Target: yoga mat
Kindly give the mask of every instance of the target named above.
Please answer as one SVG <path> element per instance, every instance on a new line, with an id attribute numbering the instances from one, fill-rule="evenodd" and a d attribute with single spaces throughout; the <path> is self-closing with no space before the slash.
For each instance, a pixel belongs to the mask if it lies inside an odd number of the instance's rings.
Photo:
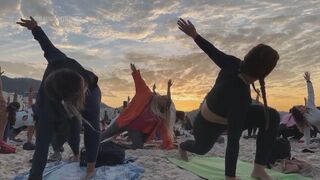
<path id="1" fill-rule="evenodd" d="M 169 158 L 169 161 L 176 165 L 197 175 L 203 178 L 211 180 L 224 180 L 225 178 L 225 158 L 213 157 L 194 156 L 189 158 L 189 162 L 185 162 L 185 161 L 173 158 Z M 236 176 L 240 178 L 242 180 L 256 180 L 255 178 L 251 178 L 250 175 L 252 171 L 254 165 L 238 160 L 237 167 L 237 172 Z M 309 178 L 296 174 L 285 174 L 271 170 L 267 170 L 268 174 L 272 176 L 273 177 L 277 178 L 277 180 L 311 180 L 313 179 Z"/>
<path id="2" fill-rule="evenodd" d="M 103 166 L 96 169 L 96 173 L 93 180 L 139 180 L 141 175 L 145 169 L 132 163 L 128 163 L 114 166 Z M 43 175 L 43 180 L 80 180 L 84 175 L 85 177 L 86 167 L 80 167 L 78 163 L 60 162 L 56 162 L 48 165 L 45 169 Z M 30 172 L 26 172 L 14 178 L 14 180 L 27 180 L 29 173 Z"/>

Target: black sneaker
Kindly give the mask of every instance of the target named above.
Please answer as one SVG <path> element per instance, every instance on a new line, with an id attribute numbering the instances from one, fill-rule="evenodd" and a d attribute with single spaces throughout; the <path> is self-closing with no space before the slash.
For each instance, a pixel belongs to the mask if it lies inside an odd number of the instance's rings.
<path id="1" fill-rule="evenodd" d="M 35 148 L 35 144 L 28 142 L 24 144 L 23 147 L 24 150 L 34 150 Z"/>

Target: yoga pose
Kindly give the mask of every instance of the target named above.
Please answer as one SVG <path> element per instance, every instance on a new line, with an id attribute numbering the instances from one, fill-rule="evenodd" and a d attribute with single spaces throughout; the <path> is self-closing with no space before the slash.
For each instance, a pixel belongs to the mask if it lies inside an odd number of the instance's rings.
<path id="1" fill-rule="evenodd" d="M 3 91 L 2 76 L 4 72 L 2 71 L 0 66 L 0 153 L 7 153 L 5 154 L 11 153 L 15 153 L 16 150 L 17 149 L 7 144 L 7 143 L 3 140 L 8 138 L 4 138 L 4 135 L 5 131 L 8 121 L 8 113 L 5 100 L 3 95 Z"/>
<path id="2" fill-rule="evenodd" d="M 206 97 L 202 105 L 194 123 L 194 136 L 195 140 L 189 140 L 180 144 L 179 151 L 182 159 L 188 160 L 187 151 L 194 153 L 203 155 L 207 153 L 213 146 L 218 137 L 226 130 L 228 131 L 228 139 L 225 160 L 225 178 L 228 180 L 236 179 L 236 167 L 239 150 L 239 141 L 243 130 L 253 123 L 259 126 L 260 130 L 257 139 L 257 149 L 254 167 L 251 176 L 257 178 L 264 180 L 269 180 L 273 179 L 265 172 L 265 167 L 275 139 L 279 122 L 279 117 L 271 118 L 276 113 L 269 113 L 269 108 L 267 108 L 267 102 L 264 79 L 275 67 L 279 58 L 278 53 L 269 46 L 263 44 L 259 44 L 248 52 L 243 61 L 233 56 L 225 54 L 199 35 L 191 22 L 180 18 L 177 23 L 181 31 L 193 38 L 196 43 L 213 61 L 221 70 L 217 78 L 214 86 Z M 246 116 L 247 112 L 250 108 L 251 101 L 250 90 L 250 84 L 254 83 L 257 79 L 260 83 L 262 96 L 264 102 L 264 106 L 259 106 L 257 112 L 262 113 L 265 117 L 255 122 L 249 122 Z M 278 122 L 272 120 L 278 118 Z"/>
<path id="3" fill-rule="evenodd" d="M 38 93 L 37 99 L 35 104 L 36 136 L 36 146 L 29 177 L 30 180 L 42 179 L 42 175 L 47 161 L 48 149 L 54 133 L 59 135 L 57 142 L 62 143 L 56 147 L 61 147 L 65 140 L 68 139 L 75 159 L 79 159 L 80 129 L 80 121 L 84 122 L 84 142 L 86 149 L 87 171 L 84 179 L 89 179 L 94 176 L 96 159 L 100 136 L 99 118 L 101 98 L 101 93 L 97 84 L 98 78 L 95 74 L 85 69 L 75 60 L 68 57 L 53 45 L 42 29 L 38 26 L 36 21 L 31 16 L 29 20 L 21 18 L 21 22 L 16 23 L 31 30 L 34 37 L 39 43 L 44 52 L 44 56 L 47 60 L 48 64 L 43 77 Z"/>
<path id="4" fill-rule="evenodd" d="M 172 85 L 172 81 L 168 80 L 167 95 L 161 96 L 152 92 L 146 84 L 142 78 L 139 70 L 137 70 L 134 64 L 131 64 L 132 75 L 134 80 L 136 93 L 127 108 L 125 108 L 118 118 L 111 122 L 111 124 L 106 131 L 102 133 L 102 141 L 124 131 L 128 131 L 130 139 L 132 140 L 132 144 L 131 148 L 135 149 L 142 148 L 145 142 L 154 138 L 156 134 L 157 130 L 159 130 L 163 141 L 163 148 L 169 149 L 173 147 L 173 126 L 175 118 L 170 118 L 176 114 L 170 113 L 174 106 L 171 99 L 171 94 L 170 89 Z"/>
<path id="5" fill-rule="evenodd" d="M 316 107 L 315 102 L 315 96 L 314 91 L 309 72 L 304 73 L 304 79 L 306 80 L 308 97 L 306 100 L 306 105 L 304 106 L 300 105 L 298 106 L 294 106 L 292 109 L 292 114 L 299 130 L 304 134 L 306 141 L 306 145 L 309 146 L 310 144 L 310 131 L 312 127 L 313 126 L 317 128 L 319 131 L 320 127 L 320 110 Z"/>

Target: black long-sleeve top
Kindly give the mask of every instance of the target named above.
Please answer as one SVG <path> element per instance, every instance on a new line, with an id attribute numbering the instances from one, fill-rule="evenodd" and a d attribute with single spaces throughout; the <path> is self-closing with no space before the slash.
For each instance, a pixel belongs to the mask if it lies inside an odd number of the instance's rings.
<path id="1" fill-rule="evenodd" d="M 233 56 L 225 54 L 219 50 L 209 42 L 203 38 L 198 34 L 194 39 L 197 44 L 212 60 L 221 70 L 219 73 L 214 86 L 207 95 L 206 100 L 209 109 L 213 112 L 223 117 L 227 118 L 228 124 L 228 138 L 225 161 L 225 175 L 231 177 L 235 177 L 236 171 L 236 167 L 239 150 L 239 140 L 241 136 L 242 131 L 244 122 L 246 117 L 246 113 L 248 108 L 251 103 L 250 86 L 246 84 L 243 80 L 239 78 L 239 69 L 241 62 L 241 60 Z"/>
<path id="2" fill-rule="evenodd" d="M 67 117 L 61 103 L 53 102 L 45 95 L 44 88 L 44 82 L 49 75 L 53 72 L 59 69 L 66 68 L 74 71 L 78 73 L 83 77 L 87 84 L 89 88 L 89 90 L 97 87 L 98 77 L 93 73 L 85 69 L 75 60 L 68 57 L 53 45 L 52 43 L 41 28 L 42 27 L 36 26 L 32 31 L 33 36 L 39 43 L 41 47 L 44 52 L 44 56 L 48 62 L 47 67 L 43 76 L 36 102 L 36 111 L 38 112 L 36 115 L 40 121 L 57 121 L 57 119 L 62 119 Z M 85 143 L 86 149 L 91 153 L 87 153 L 87 162 L 95 162 L 96 160 L 98 145 L 98 143 L 90 143 L 93 142 L 97 142 L 91 139 L 99 139 L 100 134 L 96 132 L 90 128 L 85 128 L 84 133 Z M 42 145 L 37 144 L 38 147 Z"/>

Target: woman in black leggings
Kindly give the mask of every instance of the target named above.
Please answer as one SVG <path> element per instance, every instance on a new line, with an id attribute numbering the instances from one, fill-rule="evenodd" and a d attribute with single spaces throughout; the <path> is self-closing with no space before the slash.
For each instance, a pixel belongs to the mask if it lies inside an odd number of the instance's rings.
<path id="1" fill-rule="evenodd" d="M 42 29 L 38 26 L 36 21 L 30 16 L 30 20 L 24 19 L 17 23 L 24 27 L 28 28 L 32 33 L 34 37 L 39 43 L 44 53 L 44 55 L 48 63 L 39 89 L 34 112 L 36 123 L 36 145 L 29 177 L 30 180 L 38 180 L 42 179 L 42 175 L 47 161 L 48 149 L 54 133 L 60 133 L 59 140 L 61 144 L 57 145 L 61 147 L 67 137 L 76 161 L 79 159 L 80 131 L 80 121 L 85 122 L 84 127 L 84 143 L 87 150 L 86 154 L 87 164 L 87 168 L 85 180 L 90 179 L 94 176 L 95 170 L 95 164 L 98 150 L 100 135 L 99 118 L 101 98 L 101 94 L 100 89 L 97 83 L 98 77 L 93 73 L 85 69 L 75 60 L 68 57 L 53 45 Z"/>
<path id="2" fill-rule="evenodd" d="M 263 44 L 259 44 L 248 52 L 243 61 L 233 56 L 225 54 L 199 35 L 193 25 L 190 21 L 186 21 L 180 18 L 178 22 L 179 29 L 194 39 L 198 46 L 212 59 L 214 63 L 218 65 L 221 70 L 217 78 L 214 86 L 208 94 L 205 99 L 196 118 L 194 126 L 195 141 L 187 141 L 180 144 L 179 148 L 180 154 L 182 159 L 187 160 L 187 151 L 199 154 L 204 154 L 208 152 L 222 132 L 228 130 L 228 140 L 225 158 L 225 178 L 228 180 L 235 180 L 236 172 L 236 167 L 239 150 L 239 141 L 243 130 L 248 126 L 259 126 L 260 129 L 257 141 L 257 152 L 253 171 L 251 176 L 263 180 L 273 180 L 266 172 L 265 168 L 269 154 L 271 153 L 272 147 L 277 133 L 277 129 L 279 122 L 271 121 L 269 116 L 277 116 L 276 113 L 270 113 L 267 104 L 264 79 L 275 67 L 279 58 L 278 53 L 269 46 Z M 252 84 L 259 79 L 264 105 L 258 112 L 266 117 L 252 122 L 247 120 L 246 116 L 247 112 L 250 108 L 251 101 L 250 90 L 250 84 Z"/>

